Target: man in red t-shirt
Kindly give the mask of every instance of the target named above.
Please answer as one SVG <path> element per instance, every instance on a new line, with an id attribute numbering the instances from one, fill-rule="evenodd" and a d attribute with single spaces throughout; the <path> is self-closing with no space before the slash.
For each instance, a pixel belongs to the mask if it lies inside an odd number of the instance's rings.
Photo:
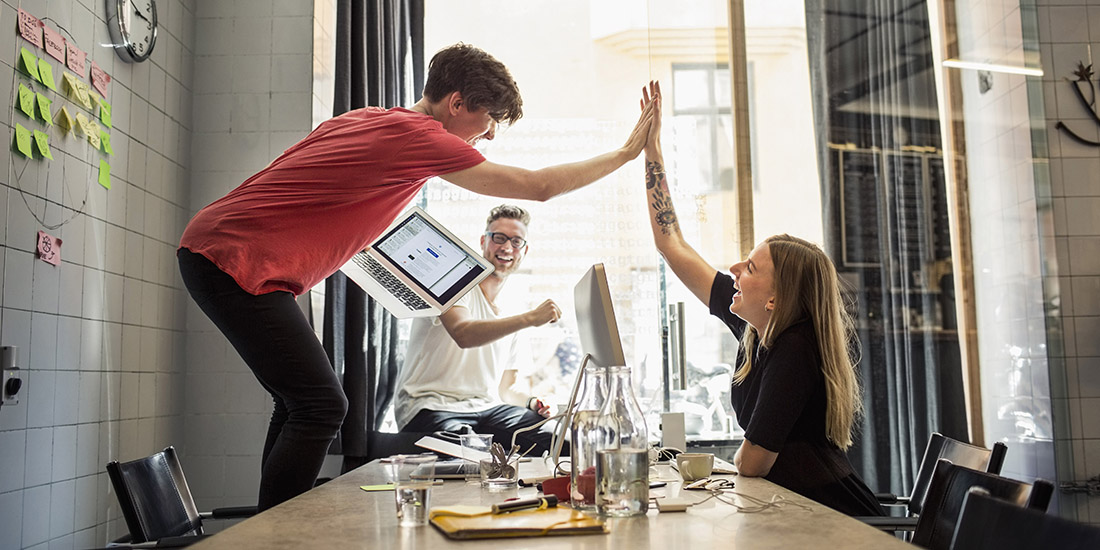
<path id="1" fill-rule="evenodd" d="M 534 170 L 491 163 L 472 147 L 479 139 L 493 139 L 498 124 L 517 122 L 522 116 L 522 99 L 506 66 L 478 48 L 461 43 L 441 50 L 432 58 L 422 99 L 410 109 L 361 108 L 330 119 L 231 192 L 199 211 L 184 231 L 177 254 L 184 283 L 201 309 L 222 331 L 275 401 L 262 459 L 259 506 L 262 511 L 312 488 L 328 447 L 343 421 L 348 404 L 323 348 L 294 299 L 330 275 L 374 240 L 413 198 L 428 178 L 436 176 L 468 190 L 491 196 L 542 201 L 592 183 L 638 156 L 645 144 L 654 117 L 652 101 L 645 105 L 637 124 L 621 148 L 586 160 Z"/>

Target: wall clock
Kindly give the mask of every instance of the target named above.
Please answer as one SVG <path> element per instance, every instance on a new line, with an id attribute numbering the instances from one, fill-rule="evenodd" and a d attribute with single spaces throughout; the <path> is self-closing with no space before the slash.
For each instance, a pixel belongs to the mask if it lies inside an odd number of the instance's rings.
<path id="1" fill-rule="evenodd" d="M 126 62 L 140 62 L 146 60 L 152 52 L 155 45 L 157 34 L 157 13 L 155 0 L 106 0 L 107 22 L 113 46 L 117 54 Z"/>

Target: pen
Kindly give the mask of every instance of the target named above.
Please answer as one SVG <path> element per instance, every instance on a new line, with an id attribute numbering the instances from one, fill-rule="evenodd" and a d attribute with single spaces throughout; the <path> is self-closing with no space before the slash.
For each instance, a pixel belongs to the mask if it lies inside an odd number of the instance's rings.
<path id="1" fill-rule="evenodd" d="M 492 505 L 492 514 L 498 514 L 527 509 L 556 507 L 558 503 L 557 497 L 553 495 L 549 495 L 542 497 L 529 499 L 509 501 L 502 503 Z"/>

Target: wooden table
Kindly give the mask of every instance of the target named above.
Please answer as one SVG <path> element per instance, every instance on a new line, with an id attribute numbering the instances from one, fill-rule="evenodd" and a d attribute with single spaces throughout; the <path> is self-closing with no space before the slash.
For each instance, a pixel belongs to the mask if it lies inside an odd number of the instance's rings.
<path id="1" fill-rule="evenodd" d="M 196 550 L 231 548 L 235 550 L 262 550 L 316 548 L 413 550 L 463 546 L 471 550 L 528 548 L 705 550 L 724 549 L 868 549 L 913 548 L 904 542 L 763 479 L 735 477 L 735 492 L 769 501 L 777 494 L 787 502 L 783 507 L 753 513 L 739 512 L 732 506 L 713 499 L 680 513 L 659 513 L 653 504 L 645 517 L 607 519 L 610 535 L 597 535 L 466 541 L 451 541 L 430 525 L 404 529 L 397 525 L 393 492 L 364 492 L 359 486 L 386 482 L 380 463 L 370 463 L 190 547 Z M 478 484 L 452 479 L 432 489 L 431 506 L 458 504 L 494 504 L 511 497 L 530 497 L 536 494 L 535 488 L 522 488 L 501 492 L 484 491 Z M 693 491 L 681 491 L 679 477 L 667 465 L 651 468 L 651 481 L 668 481 L 668 486 L 651 490 L 651 495 L 702 500 L 707 494 Z M 530 475 L 543 468 L 541 463 L 523 463 L 520 475 Z"/>

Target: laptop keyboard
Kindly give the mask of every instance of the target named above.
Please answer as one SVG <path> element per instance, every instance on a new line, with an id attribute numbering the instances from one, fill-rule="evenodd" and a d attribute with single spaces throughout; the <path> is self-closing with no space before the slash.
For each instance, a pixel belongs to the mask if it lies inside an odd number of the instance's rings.
<path id="1" fill-rule="evenodd" d="M 429 309 L 431 306 L 420 297 L 410 290 L 407 286 L 373 258 L 366 254 L 359 253 L 353 256 L 353 261 L 365 270 L 381 285 L 408 307 L 413 310 Z"/>

